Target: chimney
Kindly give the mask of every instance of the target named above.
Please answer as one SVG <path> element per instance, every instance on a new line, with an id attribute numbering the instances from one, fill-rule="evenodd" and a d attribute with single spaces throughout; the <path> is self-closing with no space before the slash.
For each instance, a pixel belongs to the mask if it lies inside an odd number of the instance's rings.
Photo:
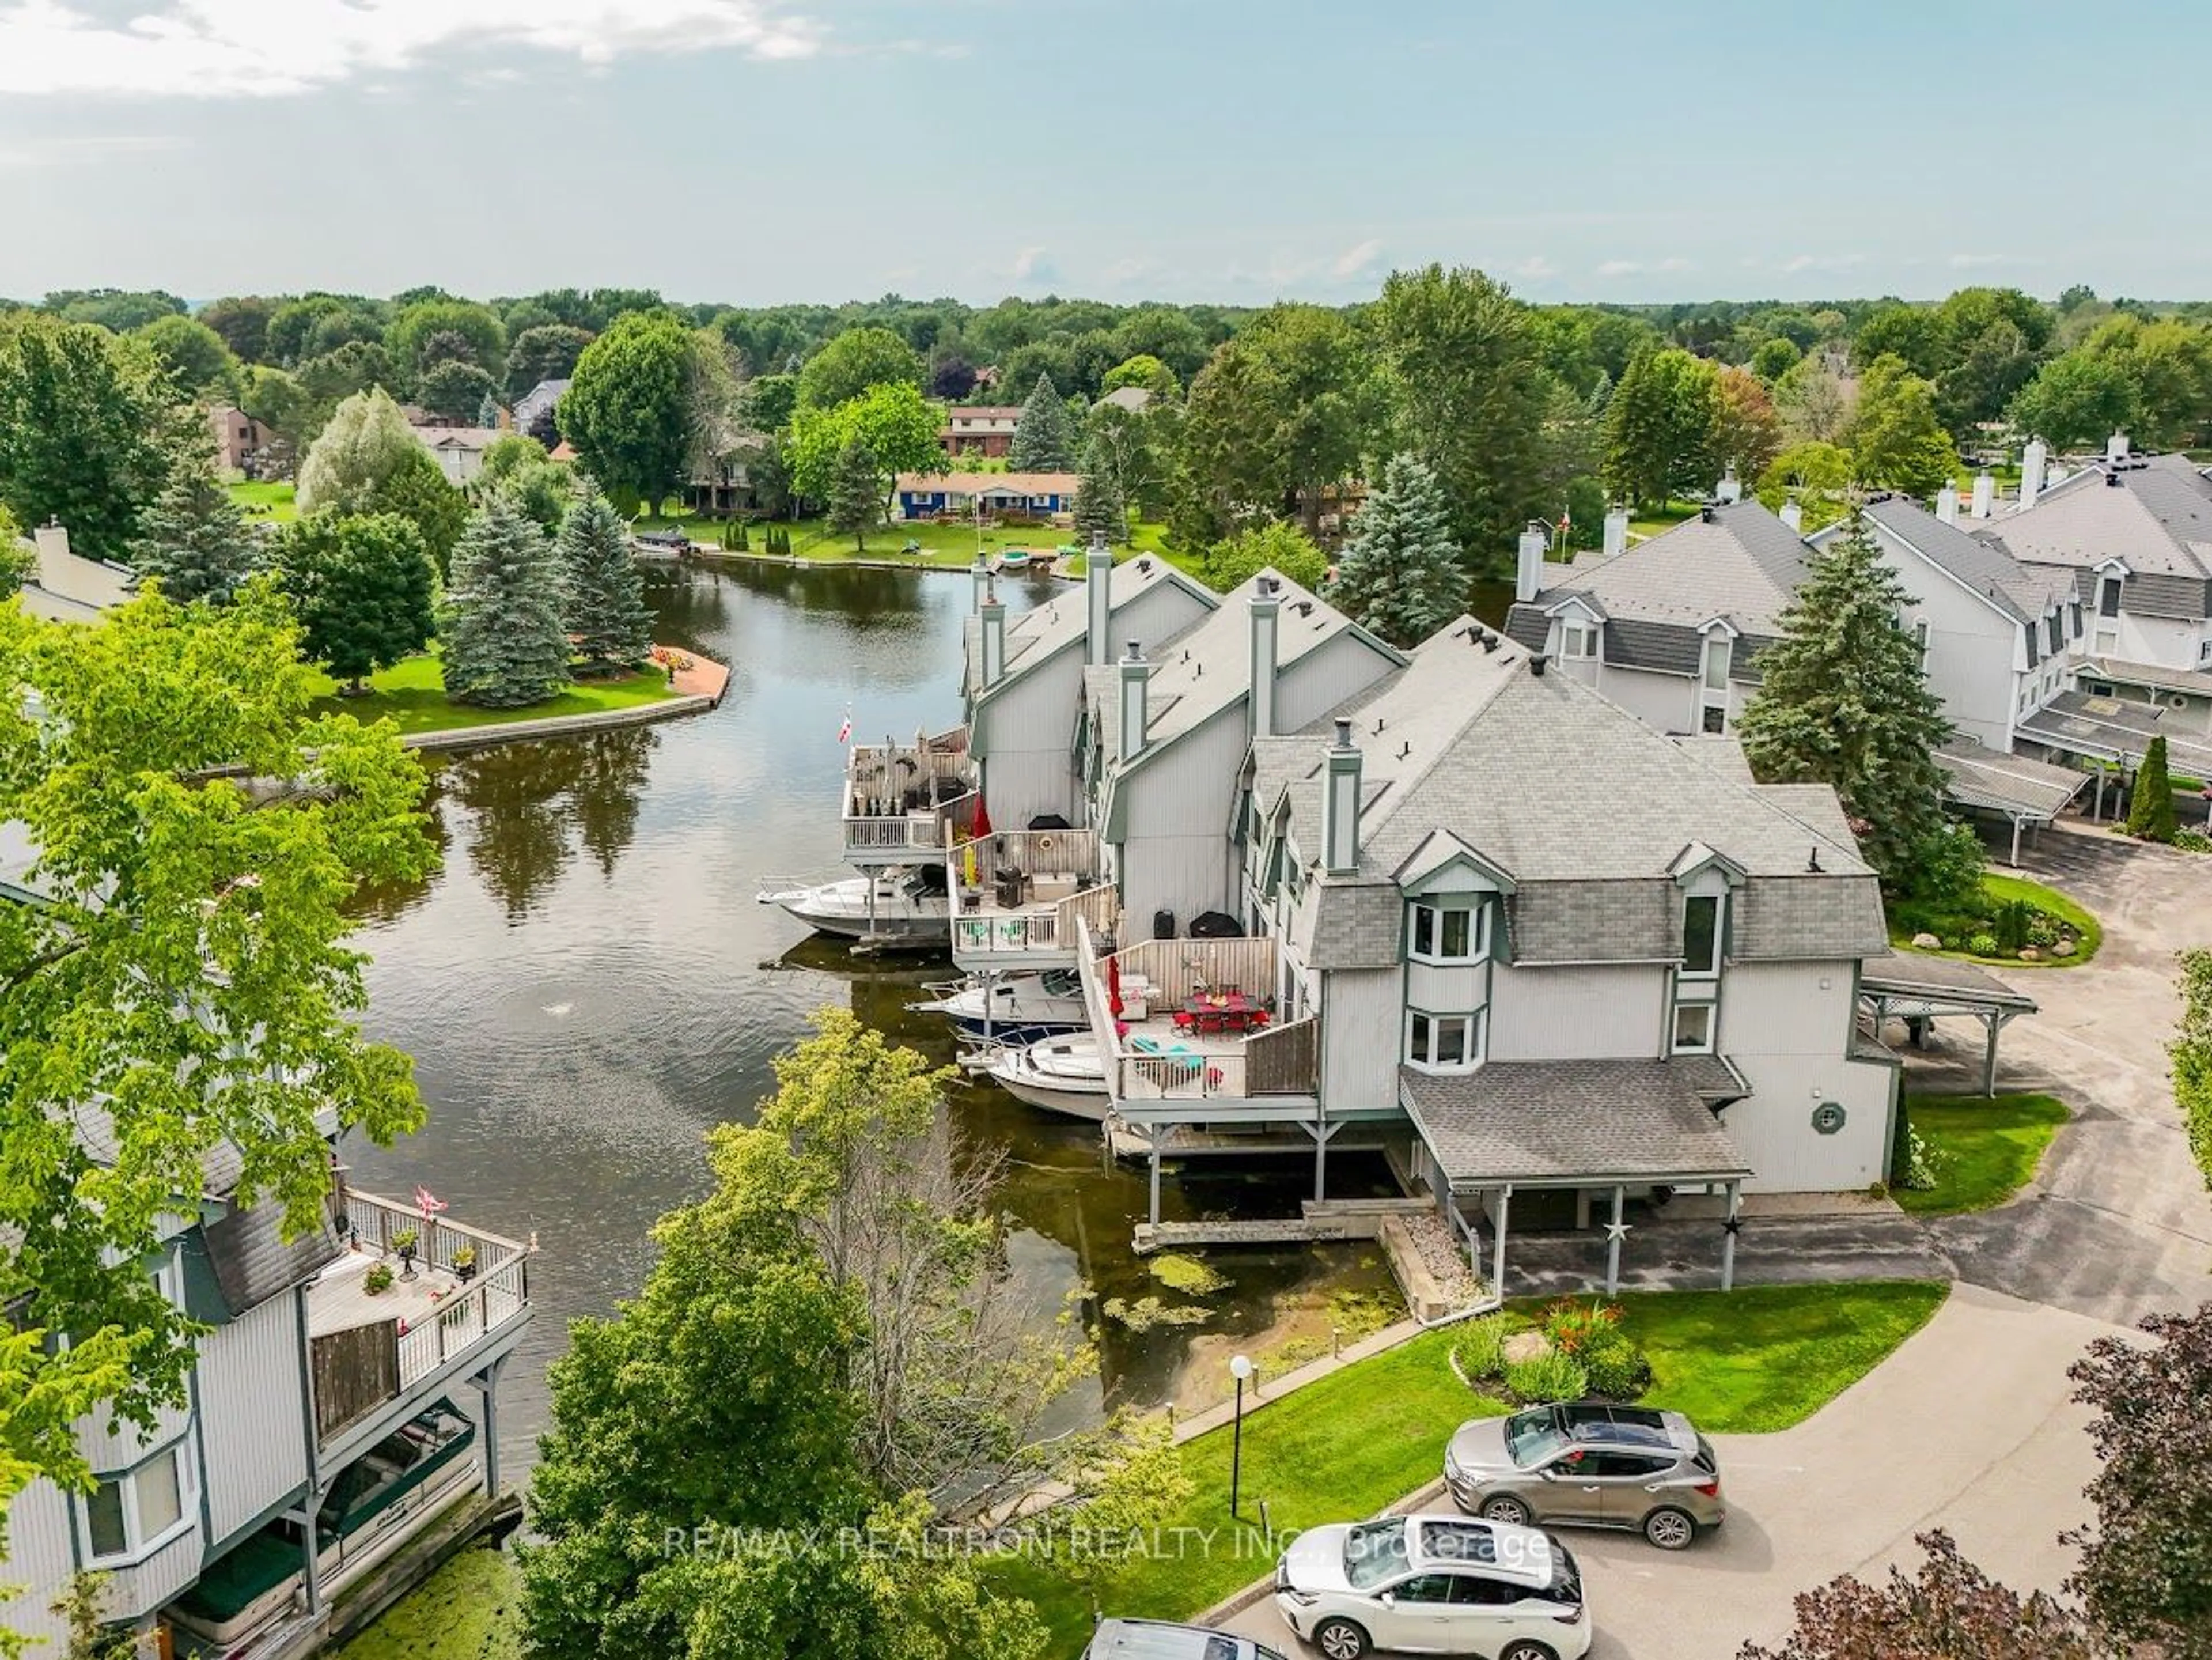
<path id="1" fill-rule="evenodd" d="M 1624 508 L 1616 508 L 1608 511 L 1604 517 L 1602 551 L 1604 556 L 1610 558 L 1626 550 L 1630 516 L 1628 510 Z"/>
<path id="2" fill-rule="evenodd" d="M 1006 606 L 996 596 L 994 584 L 988 575 L 985 579 L 984 597 L 980 610 L 982 661 L 981 685 L 986 688 L 994 685 L 1003 677 L 1005 667 Z"/>
<path id="3" fill-rule="evenodd" d="M 1335 721 L 1335 742 L 1327 755 L 1322 831 L 1324 866 L 1329 874 L 1347 875 L 1357 873 L 1359 859 L 1358 819 L 1361 789 L 1361 756 L 1352 738 L 1352 726 L 1348 718 Z"/>
<path id="4" fill-rule="evenodd" d="M 989 598 L 992 581 L 990 569 L 980 553 L 970 569 L 971 584 L 971 605 L 979 615 Z"/>
<path id="5" fill-rule="evenodd" d="M 2110 437 L 2106 447 L 2106 458 L 2108 465 L 2118 465 L 2125 462 L 2130 455 L 2130 437 L 2124 430 L 2116 430 Z"/>
<path id="6" fill-rule="evenodd" d="M 1274 735 L 1279 599 L 1278 579 L 1264 574 L 1256 579 L 1255 588 L 1249 601 L 1250 633 L 1249 706 L 1250 736 L 1256 737 Z"/>
<path id="7" fill-rule="evenodd" d="M 1936 497 L 1936 515 L 1941 521 L 1948 525 L 1954 525 L 1958 522 L 1960 501 L 1957 489 L 1954 482 L 1947 481 L 1940 489 Z"/>
<path id="8" fill-rule="evenodd" d="M 1520 536 L 1516 569 L 1516 599 L 1518 604 L 1534 600 L 1544 587 L 1544 564 L 1549 539 L 1542 528 L 1533 525 Z"/>
<path id="9" fill-rule="evenodd" d="M 1783 523 L 1792 533 L 1802 537 L 1803 514 L 1802 505 L 1794 499 L 1786 502 L 1778 511 L 1778 516 Z"/>
<path id="10" fill-rule="evenodd" d="M 35 530 L 34 538 L 42 586 L 55 586 L 45 579 L 50 575 L 64 581 L 61 570 L 71 555 L 69 532 L 56 519 Z"/>
<path id="11" fill-rule="evenodd" d="M 2045 489 L 2048 459 L 2048 448 L 2041 439 L 2031 439 L 2023 449 L 2019 505 L 2022 511 L 2032 506 Z"/>
<path id="12" fill-rule="evenodd" d="M 1995 487 L 1993 476 L 1985 468 L 1977 473 L 1973 482 L 1971 515 L 1977 520 L 1988 520 L 1992 514 Z"/>
<path id="13" fill-rule="evenodd" d="M 1133 759 L 1144 751 L 1147 722 L 1146 702 L 1148 667 L 1137 641 L 1127 643 L 1127 654 L 1118 666 L 1120 686 L 1120 758 L 1125 762 Z"/>
<path id="14" fill-rule="evenodd" d="M 1733 466 L 1729 465 L 1725 469 L 1716 491 L 1717 501 L 1723 504 L 1735 504 L 1742 499 L 1742 488 Z"/>
<path id="15" fill-rule="evenodd" d="M 1111 556 L 1103 536 L 1094 537 L 1086 562 L 1085 587 L 1087 617 L 1085 660 L 1088 665 L 1103 666 L 1110 660 L 1110 586 L 1112 569 Z"/>

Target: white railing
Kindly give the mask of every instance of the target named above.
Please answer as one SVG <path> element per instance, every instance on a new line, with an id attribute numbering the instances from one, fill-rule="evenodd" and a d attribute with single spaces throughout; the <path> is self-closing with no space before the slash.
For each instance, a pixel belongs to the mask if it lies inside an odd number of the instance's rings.
<path id="1" fill-rule="evenodd" d="M 1118 913 L 1118 897 L 1110 884 L 1064 897 L 1048 909 L 1000 910 L 988 904 L 970 909 L 957 880 L 952 885 L 952 946 L 956 955 L 1048 953 L 1064 959 L 1079 950 L 1074 922 L 1079 915 L 1098 931 L 1110 929 Z"/>
<path id="2" fill-rule="evenodd" d="M 472 1251 L 474 1270 L 482 1274 L 510 1259 L 526 1255 L 529 1248 L 511 1239 L 435 1215 L 426 1221 L 417 1207 L 349 1188 L 344 1192 L 348 1228 L 362 1243 L 374 1246 L 380 1254 L 392 1254 L 392 1240 L 402 1231 L 416 1235 L 416 1257 L 425 1265 L 458 1273 L 454 1254 L 465 1245 Z"/>
<path id="3" fill-rule="evenodd" d="M 517 1256 L 443 1298 L 434 1315 L 401 1331 L 398 1340 L 400 1383 L 403 1389 L 437 1371 L 522 1312 L 527 1305 L 527 1256 Z"/>

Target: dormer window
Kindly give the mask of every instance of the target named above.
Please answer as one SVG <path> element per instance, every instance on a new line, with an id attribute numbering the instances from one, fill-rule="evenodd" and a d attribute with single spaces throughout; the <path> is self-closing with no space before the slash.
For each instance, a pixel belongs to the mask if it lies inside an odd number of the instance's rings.
<path id="1" fill-rule="evenodd" d="M 1577 620 L 1567 619 L 1561 622 L 1559 654 L 1564 660 L 1594 660 L 1599 654 L 1599 629 L 1595 624 Z"/>
<path id="2" fill-rule="evenodd" d="M 1409 955 L 1413 960 L 1428 963 L 1462 964 L 1477 960 L 1487 955 L 1488 909 L 1486 903 L 1472 902 L 1416 902 L 1410 906 L 1408 924 Z"/>
<path id="3" fill-rule="evenodd" d="M 2055 610 L 2046 618 L 2047 643 L 2049 653 L 2054 656 L 2063 649 L 2063 643 L 2061 617 Z"/>
<path id="4" fill-rule="evenodd" d="M 1708 978 L 1717 976 L 1720 970 L 1722 926 L 1725 899 L 1720 895 L 1691 895 L 1684 902 L 1683 948 L 1680 971 L 1684 977 Z"/>
<path id="5" fill-rule="evenodd" d="M 1717 1042 L 1717 1018 L 1728 899 L 1724 893 L 1691 893 L 1683 901 L 1681 954 L 1674 983 L 1668 1043 L 1673 1054 L 1711 1054 Z"/>
<path id="6" fill-rule="evenodd" d="M 2106 617 L 2116 617 L 2119 615 L 2122 580 L 2117 574 L 2107 573 L 2100 578 L 2097 608 L 2099 616 Z"/>

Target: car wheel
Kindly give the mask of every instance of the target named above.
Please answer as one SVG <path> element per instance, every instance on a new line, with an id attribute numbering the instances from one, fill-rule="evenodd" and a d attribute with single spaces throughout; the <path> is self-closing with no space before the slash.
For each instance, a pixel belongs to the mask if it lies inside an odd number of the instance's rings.
<path id="1" fill-rule="evenodd" d="M 1500 1651 L 1499 1660 L 1558 1660 L 1555 1651 L 1547 1645 L 1533 1639 L 1520 1639 L 1510 1643 Z"/>
<path id="2" fill-rule="evenodd" d="M 1370 1643 L 1367 1633 L 1355 1622 L 1341 1618 L 1330 1618 L 1322 1621 L 1316 1627 L 1313 1636 L 1314 1644 L 1328 1660 L 1359 1660 L 1369 1652 Z"/>
<path id="3" fill-rule="evenodd" d="M 1644 1519 L 1642 1530 L 1646 1540 L 1655 1547 L 1669 1551 L 1684 1549 L 1694 1541 L 1697 1529 L 1692 1520 L 1685 1511 L 1671 1507 L 1662 1507 L 1649 1513 Z"/>
<path id="4" fill-rule="evenodd" d="M 1518 1499 L 1501 1495 L 1487 1500 L 1481 1507 L 1480 1514 L 1485 1520 L 1509 1525 L 1528 1525 L 1531 1520 L 1528 1506 Z"/>

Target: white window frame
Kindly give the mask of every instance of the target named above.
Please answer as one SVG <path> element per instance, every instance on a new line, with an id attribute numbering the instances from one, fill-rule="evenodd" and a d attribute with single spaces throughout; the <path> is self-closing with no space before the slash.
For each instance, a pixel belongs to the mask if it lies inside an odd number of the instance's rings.
<path id="1" fill-rule="evenodd" d="M 1562 619 L 1560 625 L 1560 658 L 1565 661 L 1594 661 L 1599 657 L 1600 625 L 1577 619 Z"/>
<path id="2" fill-rule="evenodd" d="M 1407 956 L 1410 961 L 1435 965 L 1458 966 L 1482 962 L 1488 955 L 1490 905 L 1480 900 L 1466 903 L 1448 903 L 1425 899 L 1410 900 L 1407 925 Z M 1455 912 L 1467 915 L 1467 952 L 1461 955 L 1446 954 L 1442 949 L 1446 916 Z M 1431 945 L 1425 952 L 1419 946 L 1423 914 L 1433 919 L 1430 930 Z"/>
<path id="3" fill-rule="evenodd" d="M 1717 633 L 1706 636 L 1701 651 L 1699 680 L 1701 690 L 1709 701 L 1717 698 L 1724 701 L 1728 692 L 1732 669 L 1733 642 L 1724 635 Z M 1720 667 L 1717 682 L 1714 671 L 1717 660 Z"/>
<path id="4" fill-rule="evenodd" d="M 1918 653 L 1919 666 L 1924 674 L 1927 668 L 1931 647 L 1931 625 L 1925 617 L 1915 621 L 1914 633 Z"/>
<path id="5" fill-rule="evenodd" d="M 198 1521 L 198 1492 L 186 1437 L 155 1451 L 128 1471 L 99 1479 L 94 1494 L 84 1496 L 79 1507 L 80 1529 L 86 1566 L 92 1567 L 125 1566 L 143 1561 L 190 1530 Z M 177 1518 L 149 1535 L 143 1529 L 139 1483 L 145 1474 L 165 1460 L 174 1471 L 177 1503 Z M 118 1493 L 125 1545 L 120 1553 L 100 1554 L 93 1541 L 91 1507 L 99 1491 L 112 1488 Z"/>
<path id="6" fill-rule="evenodd" d="M 1407 1065 L 1426 1073 L 1453 1073 L 1475 1071 L 1486 1058 L 1487 1010 L 1438 1012 L 1408 1006 L 1404 1018 L 1402 1051 Z M 1442 1061 L 1432 1058 L 1440 1049 L 1437 1038 L 1446 1024 L 1462 1028 L 1462 1059 Z M 1426 1048 L 1416 1043 L 1417 1029 L 1425 1025 Z"/>
<path id="7" fill-rule="evenodd" d="M 1678 997 L 1670 1012 L 1668 1036 L 1670 1053 L 1675 1055 L 1709 1055 L 1714 1053 L 1717 1043 L 1719 1007 L 1717 1000 L 1683 1000 Z M 1692 1010 L 1705 1015 L 1702 1038 L 1685 1041 L 1681 1033 L 1681 1017 Z"/>
<path id="8" fill-rule="evenodd" d="M 1707 981 L 1718 979 L 1725 951 L 1728 900 L 1724 893 L 1686 895 L 1683 903 L 1683 939 L 1686 950 L 1689 938 L 1688 918 L 1692 906 L 1710 903 L 1714 908 L 1713 947 L 1710 967 L 1692 967 L 1686 958 L 1680 959 L 1680 977 L 1689 980 Z"/>

